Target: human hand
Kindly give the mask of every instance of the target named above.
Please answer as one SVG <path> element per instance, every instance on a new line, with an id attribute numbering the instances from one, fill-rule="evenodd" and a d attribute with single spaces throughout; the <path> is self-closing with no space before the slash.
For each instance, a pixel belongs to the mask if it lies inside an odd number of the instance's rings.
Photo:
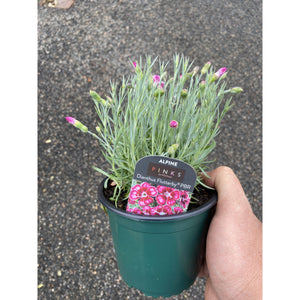
<path id="1" fill-rule="evenodd" d="M 203 179 L 206 185 L 216 188 L 218 195 L 218 201 L 215 214 L 212 220 L 208 231 L 206 249 L 206 258 L 205 263 L 198 275 L 208 277 L 205 290 L 205 299 L 210 300 L 219 299 L 223 300 L 232 299 L 236 300 L 240 299 L 244 300 L 251 299 L 257 300 L 262 299 L 262 224 L 253 213 L 242 187 L 238 179 L 231 169 L 227 167 L 220 167 L 208 173 L 210 177 Z"/>

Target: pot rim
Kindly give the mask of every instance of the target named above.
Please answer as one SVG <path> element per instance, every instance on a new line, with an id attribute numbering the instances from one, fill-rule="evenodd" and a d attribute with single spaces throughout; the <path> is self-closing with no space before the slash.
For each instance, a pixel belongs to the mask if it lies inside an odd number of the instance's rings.
<path id="1" fill-rule="evenodd" d="M 120 209 L 115 206 L 111 201 L 107 200 L 103 193 L 104 186 L 105 180 L 106 182 L 107 177 L 100 182 L 98 189 L 98 198 L 103 205 L 110 210 L 123 217 L 135 220 L 146 221 L 166 221 L 184 219 L 189 218 L 202 213 L 208 210 L 217 204 L 217 191 L 212 191 L 214 192 L 210 199 L 206 203 L 202 205 L 198 208 L 180 214 L 163 216 L 157 216 L 140 215 L 128 212 Z"/>

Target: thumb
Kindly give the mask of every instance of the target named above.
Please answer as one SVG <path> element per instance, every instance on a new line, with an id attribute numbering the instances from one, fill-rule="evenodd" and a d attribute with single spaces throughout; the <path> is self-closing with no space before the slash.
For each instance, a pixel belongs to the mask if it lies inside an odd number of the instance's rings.
<path id="1" fill-rule="evenodd" d="M 216 189 L 218 193 L 218 202 L 216 211 L 216 215 L 219 214 L 225 214 L 231 216 L 236 214 L 242 216 L 245 214 L 252 213 L 252 209 L 241 185 L 238 179 L 231 168 L 223 166 L 209 172 L 208 174 L 210 178 L 206 177 L 203 178 L 203 182 L 207 185 Z"/>

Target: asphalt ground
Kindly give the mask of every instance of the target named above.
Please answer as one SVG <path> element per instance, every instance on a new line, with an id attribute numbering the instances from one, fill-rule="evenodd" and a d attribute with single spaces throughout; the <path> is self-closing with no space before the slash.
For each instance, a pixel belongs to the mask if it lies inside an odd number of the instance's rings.
<path id="1" fill-rule="evenodd" d="M 256 216 L 262 220 L 262 2 L 257 0 L 163 1 L 117 1 L 77 0 L 69 10 L 63 10 L 42 6 L 38 7 L 38 216 L 38 299 L 150 299 L 137 290 L 128 287 L 122 280 L 118 270 L 107 218 L 101 209 L 97 197 L 97 187 L 103 177 L 92 169 L 92 165 L 106 166 L 96 141 L 67 124 L 64 117 L 71 115 L 91 127 L 95 127 L 96 119 L 89 93 L 90 88 L 102 95 L 108 92 L 110 79 L 119 80 L 130 73 L 129 60 L 136 60 L 145 55 L 159 56 L 162 61 L 171 60 L 174 53 L 182 53 L 195 61 L 200 66 L 210 60 L 217 68 L 226 66 L 229 70 L 228 80 L 230 86 L 242 86 L 245 92 L 233 98 L 234 107 L 225 117 L 221 126 L 221 134 L 216 138 L 217 146 L 209 158 L 216 160 L 210 165 L 210 169 L 223 165 L 229 166 L 235 171 L 243 186 Z M 190 289 L 168 299 L 204 299 L 205 279 L 198 278 Z"/>

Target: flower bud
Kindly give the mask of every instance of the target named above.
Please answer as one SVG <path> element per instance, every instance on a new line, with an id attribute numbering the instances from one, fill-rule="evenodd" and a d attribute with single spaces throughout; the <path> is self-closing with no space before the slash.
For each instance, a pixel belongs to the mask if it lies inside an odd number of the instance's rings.
<path id="1" fill-rule="evenodd" d="M 181 92 L 181 96 L 182 98 L 186 98 L 188 94 L 188 90 L 187 89 L 183 89 Z"/>
<path id="2" fill-rule="evenodd" d="M 66 121 L 74 125 L 76 121 L 76 119 L 72 117 L 68 116 L 69 117 L 65 117 Z"/>
<path id="3" fill-rule="evenodd" d="M 165 78 L 167 75 L 167 71 L 164 71 L 161 76 L 161 79 Z"/>
<path id="4" fill-rule="evenodd" d="M 87 132 L 88 130 L 88 128 L 80 122 L 79 121 L 75 121 L 77 122 L 73 125 L 82 131 L 83 132 Z"/>
<path id="5" fill-rule="evenodd" d="M 236 94 L 244 91 L 243 90 L 241 87 L 234 87 L 230 89 L 230 92 L 234 94 Z"/>
<path id="6" fill-rule="evenodd" d="M 157 97 L 162 96 L 164 94 L 164 90 L 163 90 L 161 88 L 157 89 L 154 93 L 154 96 Z"/>
<path id="7" fill-rule="evenodd" d="M 136 73 L 141 73 L 141 70 L 137 62 L 132 62 L 133 66 L 133 67 Z"/>
<path id="8" fill-rule="evenodd" d="M 221 79 L 225 78 L 227 74 L 226 75 L 227 68 L 223 67 L 224 68 L 220 68 L 216 73 L 214 73 L 211 79 L 211 82 L 213 82 L 218 79 L 221 78 Z"/>
<path id="9" fill-rule="evenodd" d="M 107 100 L 106 103 L 107 105 L 111 105 L 109 104 L 114 102 L 113 101 L 112 98 L 106 95 Z"/>
<path id="10" fill-rule="evenodd" d="M 225 79 L 226 78 L 228 73 L 226 71 L 224 74 L 220 76 L 220 80 Z"/>
<path id="11" fill-rule="evenodd" d="M 98 102 L 100 102 L 101 97 L 99 95 L 97 92 L 90 90 L 90 94 L 93 99 L 94 100 Z"/>
<path id="12" fill-rule="evenodd" d="M 88 128 L 79 121 L 72 117 L 66 117 L 66 120 L 77 128 L 81 130 L 83 132 L 87 132 L 88 130 Z"/>
<path id="13" fill-rule="evenodd" d="M 200 90 L 203 91 L 205 87 L 205 81 L 201 81 L 200 84 Z"/>
<path id="14" fill-rule="evenodd" d="M 109 106 L 110 105 L 107 101 L 102 98 L 100 98 L 100 103 L 104 106 Z"/>
<path id="15" fill-rule="evenodd" d="M 226 67 L 222 67 L 224 68 L 220 68 L 215 74 L 217 77 L 218 78 L 219 78 L 224 74 L 226 73 L 227 69 Z"/>
<path id="16" fill-rule="evenodd" d="M 173 128 L 177 128 L 178 126 L 178 122 L 176 120 L 172 120 L 169 124 L 170 127 Z"/>
<path id="17" fill-rule="evenodd" d="M 169 147 L 167 152 L 169 153 L 167 154 L 174 154 L 178 148 L 179 146 L 179 144 L 174 144 Z"/>
<path id="18" fill-rule="evenodd" d="M 211 65 L 211 61 L 210 61 L 206 63 L 203 67 L 201 71 L 201 74 L 206 74 L 208 70 Z"/>
<path id="19" fill-rule="evenodd" d="M 110 105 L 110 103 L 109 103 L 104 99 L 99 96 L 99 94 L 94 91 L 90 91 L 90 94 L 93 99 L 94 100 L 99 103 L 100 103 L 105 106 L 108 105 Z M 106 97 L 110 99 L 108 96 Z"/>
<path id="20" fill-rule="evenodd" d="M 96 130 L 100 135 L 101 131 L 101 130 L 99 126 L 98 127 L 97 125 Z"/>
<path id="21" fill-rule="evenodd" d="M 192 74 L 195 76 L 198 72 L 200 68 L 199 66 L 196 66 L 193 70 Z"/>

